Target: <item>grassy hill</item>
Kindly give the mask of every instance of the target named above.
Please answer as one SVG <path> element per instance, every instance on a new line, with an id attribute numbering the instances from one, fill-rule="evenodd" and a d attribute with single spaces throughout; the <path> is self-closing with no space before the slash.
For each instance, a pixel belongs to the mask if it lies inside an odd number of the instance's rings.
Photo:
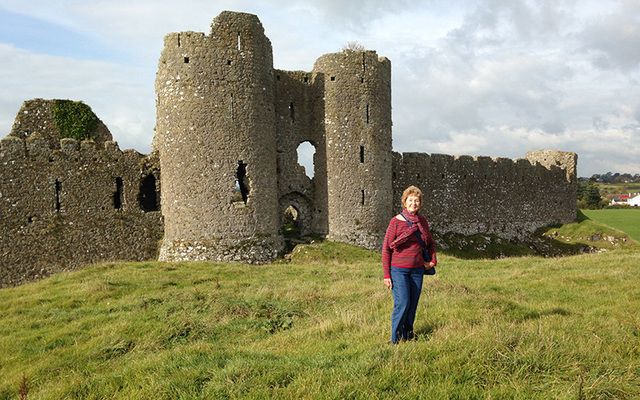
<path id="1" fill-rule="evenodd" d="M 495 260 L 465 260 L 442 255 L 437 276 L 426 279 L 417 319 L 418 340 L 394 346 L 388 344 L 391 295 L 382 285 L 378 254 L 349 246 L 326 242 L 296 248 L 290 261 L 261 266 L 204 263 L 111 263 L 98 265 L 15 288 L 0 290 L 0 399 L 18 399 L 21 386 L 28 399 L 131 399 L 282 398 L 373 399 L 392 398 L 629 399 L 640 398 L 640 290 L 640 252 L 633 248 L 561 258 L 520 257 Z"/>
<path id="2" fill-rule="evenodd" d="M 637 241 L 640 241 L 640 208 L 620 208 L 618 209 L 584 210 L 581 211 L 590 219 L 627 233 L 630 237 Z"/>

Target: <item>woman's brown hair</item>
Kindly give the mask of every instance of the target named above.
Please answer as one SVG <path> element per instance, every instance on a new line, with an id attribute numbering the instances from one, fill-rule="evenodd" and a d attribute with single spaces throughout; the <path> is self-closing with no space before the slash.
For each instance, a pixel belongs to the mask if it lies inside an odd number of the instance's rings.
<path id="1" fill-rule="evenodd" d="M 407 187 L 402 194 L 401 203 L 403 209 L 405 207 L 405 203 L 407 198 L 412 195 L 418 197 L 420 201 L 420 205 L 422 206 L 423 202 L 423 194 L 421 190 L 417 187 L 412 185 L 412 186 Z"/>

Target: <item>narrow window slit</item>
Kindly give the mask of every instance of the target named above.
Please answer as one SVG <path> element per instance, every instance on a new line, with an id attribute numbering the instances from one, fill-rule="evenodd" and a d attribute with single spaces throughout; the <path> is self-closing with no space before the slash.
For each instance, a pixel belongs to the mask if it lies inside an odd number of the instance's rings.
<path id="1" fill-rule="evenodd" d="M 366 107 L 366 123 L 369 124 L 370 120 L 369 105 L 367 102 Z"/>
<path id="2" fill-rule="evenodd" d="M 367 73 L 366 72 L 366 55 L 364 51 L 362 54 L 362 60 L 363 72 Z"/>
<path id="3" fill-rule="evenodd" d="M 60 180 L 56 179 L 55 184 L 55 211 L 59 212 L 61 210 L 60 195 L 62 186 Z"/>
<path id="4" fill-rule="evenodd" d="M 289 106 L 290 116 L 292 122 L 295 122 L 295 114 L 294 105 L 292 101 Z"/>
<path id="5" fill-rule="evenodd" d="M 361 205 L 364 205 L 365 203 L 365 191 L 363 188 L 361 191 Z"/>
<path id="6" fill-rule="evenodd" d="M 181 47 L 180 33 L 179 35 L 178 33 L 177 38 L 177 43 L 178 47 Z"/>
<path id="7" fill-rule="evenodd" d="M 156 179 L 153 174 L 149 174 L 144 177 L 140 183 L 140 188 L 138 198 L 138 202 L 141 209 L 145 212 L 155 211 L 159 211 L 159 194 L 157 190 L 156 183 Z"/>
<path id="8" fill-rule="evenodd" d="M 364 147 L 362 144 L 360 147 L 360 163 L 364 163 Z"/>
<path id="9" fill-rule="evenodd" d="M 113 195 L 113 203 L 114 209 L 118 210 L 122 208 L 123 202 L 123 179 L 120 177 L 116 177 L 116 190 Z"/>
<path id="10" fill-rule="evenodd" d="M 239 159 L 236 175 L 237 181 L 236 179 L 235 190 L 240 193 L 243 202 L 246 204 L 250 190 L 246 176 L 246 170 L 247 164 L 242 162 L 244 161 Z"/>

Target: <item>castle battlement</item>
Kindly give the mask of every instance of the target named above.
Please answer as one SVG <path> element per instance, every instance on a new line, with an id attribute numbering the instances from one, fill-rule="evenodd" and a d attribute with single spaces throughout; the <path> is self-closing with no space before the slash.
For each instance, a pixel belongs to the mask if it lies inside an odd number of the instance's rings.
<path id="1" fill-rule="evenodd" d="M 507 238 L 521 238 L 545 225 L 574 221 L 576 214 L 576 153 L 549 150 L 533 151 L 521 159 L 392 151 L 391 91 L 391 61 L 372 50 L 348 50 L 319 56 L 310 72 L 274 69 L 271 44 L 257 15 L 224 11 L 213 20 L 210 33 L 184 32 L 166 34 L 155 81 L 157 113 L 152 155 L 146 156 L 132 150 L 120 150 L 105 125 L 81 101 L 33 99 L 25 102 L 18 113 L 11 134 L 0 141 L 0 255 L 0 285 L 13 283 L 93 261 L 117 259 L 209 260 L 264 263 L 283 253 L 285 235 L 317 235 L 370 248 L 379 247 L 392 214 L 399 210 L 401 193 L 411 184 L 420 187 L 425 195 L 424 209 L 436 234 L 494 234 Z M 306 175 L 298 159 L 298 147 L 307 142 L 315 149 L 313 179 Z M 87 122 L 80 127 L 68 123 L 79 115 Z"/>
<path id="2" fill-rule="evenodd" d="M 42 137 L 36 135 L 26 139 L 22 139 L 14 136 L 10 136 L 0 139 L 0 162 L 15 161 L 43 160 L 51 162 L 61 159 L 93 160 L 97 158 L 106 160 L 135 159 L 147 158 L 147 156 L 140 153 L 133 149 L 129 149 L 121 150 L 116 141 L 106 141 L 102 143 L 97 143 L 92 140 L 84 140 L 80 141 L 70 138 L 64 138 L 59 140 L 59 147 L 50 147 L 50 142 Z"/>

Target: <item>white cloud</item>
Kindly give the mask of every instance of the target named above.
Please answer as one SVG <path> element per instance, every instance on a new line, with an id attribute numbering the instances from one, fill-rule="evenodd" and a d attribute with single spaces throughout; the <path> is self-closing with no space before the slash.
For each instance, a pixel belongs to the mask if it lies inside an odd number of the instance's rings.
<path id="1" fill-rule="evenodd" d="M 453 1 L 429 0 L 392 2 L 374 1 L 303 0 L 284 4 L 278 1 L 221 0 L 216 2 L 193 0 L 181 3 L 159 0 L 32 1 L 3 0 L 0 7 L 54 23 L 130 55 L 131 60 L 89 61 L 35 54 L 7 46 L 0 46 L 0 112 L 0 132 L 8 130 L 21 101 L 33 97 L 59 97 L 80 99 L 91 105 L 123 146 L 148 151 L 155 119 L 153 81 L 163 36 L 168 32 L 191 30 L 208 32 L 212 18 L 224 9 L 257 13 L 273 46 L 276 68 L 310 70 L 316 58 L 324 53 L 338 51 L 347 41 L 355 40 L 391 59 L 395 150 L 520 157 L 530 150 L 553 147 L 579 153 L 579 174 L 588 175 L 625 166 L 619 172 L 638 173 L 640 109 L 640 3 L 634 0 L 558 0 L 497 0 Z"/>
<path id="2" fill-rule="evenodd" d="M 9 133 L 14 118 L 24 100 L 35 98 L 56 98 L 81 100 L 90 106 L 109 128 L 113 136 L 123 148 L 133 147 L 141 151 L 148 151 L 154 120 L 152 112 L 154 105 L 154 93 L 147 72 L 139 69 L 94 61 L 81 60 L 37 54 L 18 49 L 11 46 L 0 44 L 0 59 L 5 60 L 0 65 L 0 74 L 2 81 L 0 88 L 0 104 L 2 108 L 0 115 L 0 126 L 5 133 Z"/>

